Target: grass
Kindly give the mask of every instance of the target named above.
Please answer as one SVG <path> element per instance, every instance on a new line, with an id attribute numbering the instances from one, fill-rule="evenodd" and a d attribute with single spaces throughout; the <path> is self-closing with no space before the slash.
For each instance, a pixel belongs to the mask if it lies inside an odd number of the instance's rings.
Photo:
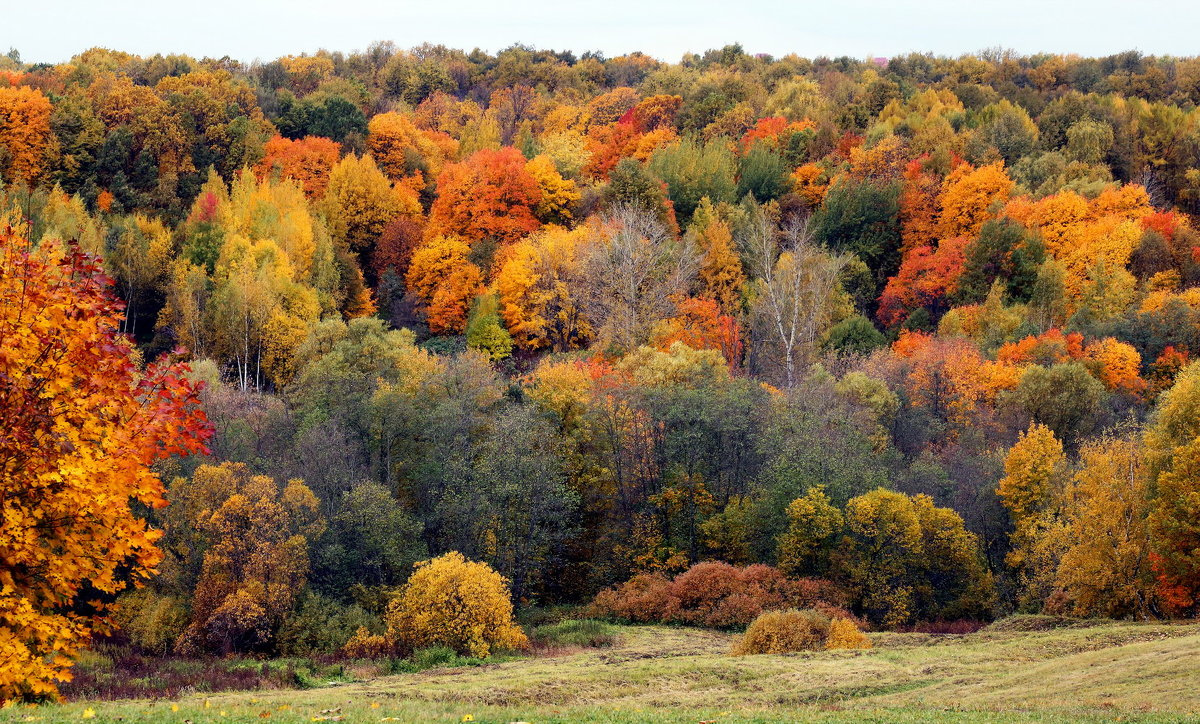
<path id="1" fill-rule="evenodd" d="M 1183 722 L 1200 720 L 1200 624 L 1125 623 L 1075 624 L 1058 626 L 995 626 L 967 635 L 871 634 L 876 648 L 868 651 L 834 651 L 775 656 L 729 657 L 732 635 L 703 630 L 655 626 L 615 627 L 618 637 L 610 648 L 564 649 L 558 654 L 388 676 L 300 691 L 267 691 L 184 696 L 175 701 L 79 702 L 31 709 L 19 707 L 0 712 L 0 721 L 80 721 L 89 708 L 95 722 L 282 722 L 339 721 L 356 724 L 385 721 L 424 722 L 533 723 L 578 722 L 624 723 L 875 722 Z"/>

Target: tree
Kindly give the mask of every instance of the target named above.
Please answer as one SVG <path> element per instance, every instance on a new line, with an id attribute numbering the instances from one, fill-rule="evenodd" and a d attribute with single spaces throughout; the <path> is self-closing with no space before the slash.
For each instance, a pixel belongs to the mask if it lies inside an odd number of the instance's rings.
<path id="1" fill-rule="evenodd" d="M 476 297 L 470 311 L 465 329 L 468 346 L 483 352 L 493 361 L 503 360 L 511 354 L 513 346 L 513 338 L 501 324 L 498 312 L 499 300 L 495 294 L 484 294 Z"/>
<path id="2" fill-rule="evenodd" d="M 842 531 L 844 521 L 841 511 L 832 505 L 822 486 L 813 487 L 803 496 L 792 501 L 786 510 L 789 524 L 787 532 L 779 537 L 777 543 L 777 555 L 780 569 L 792 576 L 822 576 L 828 572 L 829 557 Z"/>
<path id="3" fill-rule="evenodd" d="M 735 179 L 736 171 L 736 160 L 727 146 L 718 141 L 711 141 L 702 145 L 693 140 L 686 138 L 678 142 L 656 151 L 648 163 L 649 172 L 667 184 L 667 193 L 682 222 L 688 221 L 702 199 L 706 197 L 714 203 L 734 201 L 737 190 Z"/>
<path id="4" fill-rule="evenodd" d="M 322 539 L 322 545 L 313 551 L 312 581 L 319 589 L 339 598 L 360 591 L 370 597 L 379 595 L 402 584 L 412 572 L 415 563 L 428 557 L 421 535 L 423 527 L 383 484 L 372 481 L 360 481 L 341 494 L 335 515 L 330 518 L 328 532 Z"/>
<path id="5" fill-rule="evenodd" d="M 935 507 L 932 499 L 924 495 L 913 496 L 879 489 L 848 501 L 845 513 L 846 534 L 838 550 L 834 567 L 845 580 L 857 602 L 857 608 L 873 622 L 895 627 L 916 621 L 987 615 L 992 600 L 991 579 L 983 565 L 977 537 L 965 529 L 962 519 L 952 509 Z"/>
<path id="6" fill-rule="evenodd" d="M 539 155 L 528 161 L 525 168 L 538 184 L 541 192 L 540 200 L 534 209 L 534 213 L 538 220 L 546 224 L 568 224 L 574 217 L 574 209 L 580 200 L 581 195 L 574 181 L 562 177 L 549 157 L 544 155 Z"/>
<path id="7" fill-rule="evenodd" d="M 269 476 L 253 475 L 245 464 L 224 462 L 218 467 L 203 466 L 195 472 L 221 491 L 213 508 L 203 507 L 193 524 L 211 541 L 204 552 L 202 568 L 193 598 L 191 621 L 176 647 L 182 652 L 217 651 L 227 654 L 236 651 L 260 651 L 271 645 L 275 634 L 305 585 L 309 570 L 308 543 L 324 533 L 326 522 L 319 516 L 317 499 L 301 480 L 291 480 L 281 489 Z"/>
<path id="8" fill-rule="evenodd" d="M 1106 392 L 1103 384 L 1089 374 L 1085 366 L 1076 361 L 1046 367 L 1034 365 L 1023 371 L 1016 389 L 1012 391 L 1008 401 L 1036 422 L 1046 425 L 1061 439 L 1070 441 L 1090 431 Z"/>
<path id="9" fill-rule="evenodd" d="M 0 178 L 9 182 L 20 181 L 31 183 L 36 182 L 45 170 L 49 148 L 53 137 L 51 131 L 51 115 L 52 107 L 49 99 L 39 90 L 25 86 L 15 87 L 0 87 Z"/>
<path id="10" fill-rule="evenodd" d="M 523 648 L 528 643 L 524 634 L 513 620 L 513 609 L 506 580 L 485 564 L 469 561 L 456 551 L 422 563 L 387 609 L 388 638 L 407 651 L 445 645 L 464 655 L 486 657 L 495 649 Z"/>
<path id="11" fill-rule="evenodd" d="M 877 290 L 895 272 L 900 262 L 901 231 L 900 224 L 899 184 L 846 177 L 837 181 L 829 188 L 819 209 L 813 216 L 811 226 L 813 239 L 837 253 L 853 253 L 875 271 Z"/>
<path id="12" fill-rule="evenodd" d="M 388 224 L 401 215 L 417 215 L 421 210 L 414 191 L 401 186 L 393 186 L 369 155 L 361 157 L 349 154 L 336 164 L 331 171 L 324 199 L 324 203 L 334 236 L 351 250 L 362 253 L 369 253 Z"/>
<path id="13" fill-rule="evenodd" d="M 512 246 L 496 275 L 494 283 L 501 302 L 500 312 L 507 328 L 519 346 L 528 349 L 547 347 L 560 352 L 583 346 L 592 331 L 585 318 L 579 298 L 581 290 L 581 259 L 589 241 L 590 229 L 584 226 L 570 232 L 558 226 L 548 226 Z"/>
<path id="14" fill-rule="evenodd" d="M 1011 549 L 1006 558 L 1006 564 L 1017 572 L 1020 599 L 1024 606 L 1038 610 L 1051 594 L 1061 558 L 1064 538 L 1064 529 L 1059 515 L 1067 481 L 1067 463 L 1062 444 L 1048 426 L 1034 423 L 1008 452 L 1004 466 L 1005 475 L 999 482 L 997 493 L 1009 514 L 1013 527 L 1010 537 Z"/>
<path id="15" fill-rule="evenodd" d="M 916 247 L 906 252 L 897 274 L 889 279 L 879 299 L 878 319 L 886 325 L 892 326 L 905 322 L 915 310 L 923 309 L 935 320 L 949 307 L 949 300 L 956 291 L 965 266 L 964 250 L 967 245 L 966 237 L 955 237 L 942 240 L 935 249 L 928 246 Z"/>
<path id="16" fill-rule="evenodd" d="M 265 144 L 263 158 L 254 169 L 260 180 L 276 174 L 281 178 L 291 178 L 299 182 L 310 201 L 323 198 L 333 166 L 338 163 L 340 152 L 339 145 L 330 139 L 314 136 L 309 136 L 295 140 L 276 135 Z"/>
<path id="17" fill-rule="evenodd" d="M 489 238 L 502 243 L 510 243 L 536 230 L 539 224 L 535 211 L 543 200 L 543 192 L 538 180 L 528 170 L 524 156 L 516 148 L 506 147 L 497 151 L 480 150 L 462 162 L 446 166 L 437 181 L 438 195 L 430 210 L 428 233 L 432 235 L 456 235 L 472 244 Z"/>
<path id="18" fill-rule="evenodd" d="M 697 243 L 704 255 L 698 272 L 702 295 L 711 299 L 718 303 L 725 314 L 735 314 L 741 307 L 742 288 L 746 281 L 741 262 L 733 247 L 733 238 L 729 225 L 718 219 L 714 219 L 705 225 L 697 236 Z"/>
<path id="19" fill-rule="evenodd" d="M 756 282 L 756 296 L 751 311 L 756 324 L 768 346 L 758 352 L 760 363 L 782 369 L 784 383 L 790 388 L 796 381 L 799 357 L 812 351 L 820 335 L 834 320 L 841 290 L 839 276 L 846 263 L 845 257 L 829 255 L 814 244 L 810 226 L 806 223 L 795 224 L 779 232 L 765 212 L 758 210 L 750 224 L 744 244 Z"/>
<path id="20" fill-rule="evenodd" d="M 1200 417 L 1200 364 L 1192 363 L 1179 373 L 1173 386 L 1162 395 L 1145 437 L 1145 445 L 1157 494 L 1150 517 L 1154 546 L 1152 564 L 1158 579 L 1158 592 L 1168 610 L 1181 613 L 1193 610 L 1200 599 L 1200 532 L 1195 524 L 1200 518 Z"/>
<path id="21" fill-rule="evenodd" d="M 946 180 L 940 200 L 939 231 L 941 239 L 960 237 L 973 238 L 978 235 L 983 223 L 993 216 L 992 207 L 997 202 L 1006 200 L 1013 188 L 1013 182 L 1004 171 L 1003 164 L 996 163 L 974 168 L 967 164 L 959 165 Z"/>
<path id="22" fill-rule="evenodd" d="M 588 248 L 583 263 L 581 298 L 586 317 L 598 338 L 627 350 L 647 341 L 655 322 L 671 315 L 675 308 L 674 298 L 690 285 L 697 271 L 698 260 L 695 250 L 686 240 L 675 240 L 650 213 L 637 207 L 625 206 L 612 209 L 598 230 L 598 238 Z"/>
<path id="23" fill-rule="evenodd" d="M 0 358 L 0 415 L 5 433 L 0 445 L 0 615 L 0 700 L 55 698 L 55 682 L 66 680 L 71 662 L 94 633 L 111 630 L 105 612 L 112 595 L 151 576 L 162 557 L 156 543 L 160 535 L 134 514 L 130 506 L 162 507 L 163 485 L 151 464 L 170 455 L 203 452 L 209 430 L 198 406 L 197 387 L 185 378 L 186 367 L 157 362 L 139 370 L 134 351 L 117 333 L 121 308 L 110 292 L 96 260 L 47 240 L 36 248 L 9 229 L 0 233 L 0 333 L 6 350 Z"/>
<path id="24" fill-rule="evenodd" d="M 472 301 L 478 293 L 482 282 L 482 275 L 478 267 L 467 259 L 471 248 L 459 238 L 439 236 L 417 249 L 413 254 L 406 278 L 409 289 L 427 304 L 427 317 L 430 328 L 434 333 L 461 332 L 465 327 Z"/>
<path id="25" fill-rule="evenodd" d="M 415 184 L 423 187 L 424 181 L 436 178 L 446 163 L 458 154 L 458 142 L 445 133 L 418 128 L 407 115 L 392 112 L 375 115 L 368 124 L 367 147 L 382 171 L 392 180 L 400 180 L 406 177 L 416 177 Z"/>
<path id="26" fill-rule="evenodd" d="M 1056 573 L 1056 586 L 1063 590 L 1073 615 L 1149 619 L 1157 607 L 1156 582 L 1152 566 L 1152 541 L 1148 519 L 1151 506 L 1150 479 L 1140 440 L 1132 436 L 1125 438 L 1106 438 L 1085 445 L 1080 452 L 1082 467 L 1066 490 L 1063 514 L 1067 544 Z"/>

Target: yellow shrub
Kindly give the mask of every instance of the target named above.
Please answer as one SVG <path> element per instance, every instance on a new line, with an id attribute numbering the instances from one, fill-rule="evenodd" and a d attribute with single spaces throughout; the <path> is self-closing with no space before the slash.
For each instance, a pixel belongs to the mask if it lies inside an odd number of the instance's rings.
<path id="1" fill-rule="evenodd" d="M 450 552 L 438 558 L 418 564 L 418 568 L 397 597 L 389 604 L 386 619 L 388 625 L 387 638 L 402 651 L 441 646 L 452 648 L 460 654 L 484 658 L 495 648 L 522 648 L 528 645 L 526 635 L 513 623 L 513 608 L 506 580 L 484 563 L 467 561 L 459 552 Z"/>
<path id="2" fill-rule="evenodd" d="M 870 640 L 851 620 L 843 618 L 836 618 L 831 621 L 825 645 L 826 649 L 871 649 L 872 645 Z"/>
<path id="3" fill-rule="evenodd" d="M 381 658 L 392 654 L 393 647 L 385 635 L 371 633 L 367 627 L 361 626 L 342 648 L 342 653 L 346 656 L 352 658 Z"/>
<path id="4" fill-rule="evenodd" d="M 830 630 L 830 619 L 819 611 L 790 609 L 782 611 L 770 611 L 762 613 L 748 627 L 744 636 L 735 643 L 732 651 L 733 655 L 770 654 L 818 650 L 823 649 Z"/>

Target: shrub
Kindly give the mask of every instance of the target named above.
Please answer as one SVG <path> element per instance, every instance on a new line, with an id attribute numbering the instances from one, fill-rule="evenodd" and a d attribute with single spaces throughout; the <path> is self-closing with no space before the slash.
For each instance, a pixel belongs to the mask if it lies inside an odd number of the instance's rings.
<path id="1" fill-rule="evenodd" d="M 853 621 L 845 618 L 835 618 L 831 621 L 825 645 L 826 649 L 866 649 L 873 648 L 870 640 L 858 627 Z"/>
<path id="2" fill-rule="evenodd" d="M 362 629 L 378 631 L 383 629 L 380 618 L 357 605 L 348 605 L 321 595 L 309 592 L 302 598 L 299 606 L 288 615 L 280 629 L 277 639 L 279 651 L 283 656 L 305 656 L 315 654 L 338 652 Z"/>
<path id="3" fill-rule="evenodd" d="M 745 633 L 735 644 L 732 651 L 733 655 L 775 654 L 823 649 L 829 636 L 831 623 L 830 618 L 816 610 L 809 609 L 805 610 L 790 609 L 781 611 L 769 611 L 760 615 L 750 624 Z"/>
<path id="4" fill-rule="evenodd" d="M 721 562 L 702 562 L 669 580 L 659 574 L 639 574 L 623 584 L 606 590 L 597 595 L 591 606 L 592 615 L 626 621 L 677 623 L 718 628 L 739 628 L 747 625 L 765 611 L 792 608 L 818 609 L 831 617 L 853 618 L 843 607 L 840 593 L 829 582 L 818 579 L 788 579 L 779 569 L 759 564 L 740 567 Z"/>
<path id="5" fill-rule="evenodd" d="M 162 655 L 169 651 L 187 626 L 188 613 L 184 605 L 176 598 L 159 594 L 149 589 L 141 589 L 121 596 L 114 618 L 119 627 L 128 637 L 131 644 L 143 652 Z"/>
<path id="6" fill-rule="evenodd" d="M 636 575 L 625 583 L 602 591 L 596 596 L 590 609 L 595 615 L 633 622 L 660 622 L 669 600 L 668 590 L 671 582 L 660 574 L 643 574 Z"/>
<path id="7" fill-rule="evenodd" d="M 386 636 L 381 634 L 374 634 L 366 627 L 362 625 L 341 649 L 343 655 L 350 658 L 373 659 L 388 657 L 392 655 L 394 648 Z"/>
<path id="8" fill-rule="evenodd" d="M 513 609 L 507 581 L 486 564 L 468 561 L 459 552 L 450 552 L 438 558 L 421 563 L 400 593 L 389 605 L 386 616 L 388 640 L 402 650 L 446 646 L 465 656 L 487 657 L 494 648 L 523 648 L 528 645 L 527 637 L 513 621 Z"/>

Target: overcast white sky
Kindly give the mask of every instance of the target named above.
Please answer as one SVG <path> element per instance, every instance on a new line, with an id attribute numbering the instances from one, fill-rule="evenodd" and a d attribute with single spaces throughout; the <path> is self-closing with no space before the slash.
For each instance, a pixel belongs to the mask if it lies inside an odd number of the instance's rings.
<path id="1" fill-rule="evenodd" d="M 362 49 L 374 40 L 390 40 L 405 48 L 427 41 L 467 50 L 477 47 L 493 52 L 517 42 L 553 49 L 600 50 L 610 57 L 638 49 L 664 60 L 677 61 L 682 54 L 739 42 L 751 53 L 816 55 L 890 56 L 917 50 L 952 55 L 998 46 L 1024 53 L 1047 51 L 1104 55 L 1134 48 L 1148 54 L 1200 55 L 1200 0 L 673 0 L 659 3 L 652 0 L 421 0 L 43 0 L 6 0 L 0 27 L 0 53 L 15 46 L 26 62 L 60 62 L 89 47 L 102 46 L 142 54 L 180 52 L 199 57 L 228 55 L 246 61 L 325 49 L 347 51 Z"/>

